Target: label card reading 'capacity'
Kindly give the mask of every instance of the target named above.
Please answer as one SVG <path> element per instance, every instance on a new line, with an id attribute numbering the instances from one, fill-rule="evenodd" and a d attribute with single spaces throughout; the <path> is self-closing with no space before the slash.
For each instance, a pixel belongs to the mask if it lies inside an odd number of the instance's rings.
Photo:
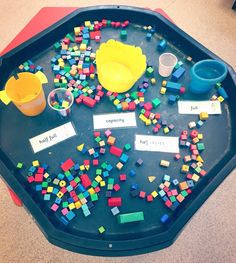
<path id="1" fill-rule="evenodd" d="M 30 139 L 29 140 L 33 149 L 34 153 L 36 153 L 47 148 L 65 140 L 71 137 L 76 135 L 76 132 L 71 122 L 69 122 L 65 124 L 57 127 L 41 134 Z"/>
<path id="2" fill-rule="evenodd" d="M 135 150 L 142 151 L 160 152 L 179 153 L 179 139 L 178 137 L 162 136 L 158 136 L 142 135 L 136 134 L 135 137 Z"/>
<path id="3" fill-rule="evenodd" d="M 178 110 L 179 114 L 199 114 L 202 112 L 206 112 L 209 114 L 221 114 L 221 105 L 219 101 L 178 101 Z"/>
<path id="4" fill-rule="evenodd" d="M 132 127 L 136 127 L 137 126 L 136 121 L 135 113 L 133 112 L 129 113 L 121 113 L 107 114 L 103 114 L 93 115 L 93 122 L 94 128 L 95 130 L 99 129 L 116 128 Z"/>

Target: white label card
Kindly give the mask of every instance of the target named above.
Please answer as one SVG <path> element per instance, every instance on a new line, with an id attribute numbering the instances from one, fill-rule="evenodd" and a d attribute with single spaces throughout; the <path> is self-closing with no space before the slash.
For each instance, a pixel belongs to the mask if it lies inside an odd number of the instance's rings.
<path id="1" fill-rule="evenodd" d="M 209 114 L 221 114 L 221 105 L 219 101 L 178 101 L 178 110 L 179 114 L 199 114 L 202 112 L 206 112 Z"/>
<path id="2" fill-rule="evenodd" d="M 93 115 L 93 120 L 94 130 L 112 128 L 118 128 L 131 127 L 135 127 L 137 126 L 136 121 L 136 117 L 134 112 L 130 112 L 128 113 L 119 113 L 107 114 L 103 114 Z"/>
<path id="3" fill-rule="evenodd" d="M 160 152 L 179 153 L 179 139 L 178 137 L 164 136 L 158 136 L 142 135 L 136 134 L 135 137 L 135 150 L 142 151 Z"/>
<path id="4" fill-rule="evenodd" d="M 76 132 L 71 122 L 69 122 L 65 124 L 57 127 L 41 134 L 30 139 L 29 140 L 33 149 L 34 153 L 36 153 L 47 148 L 52 146 L 69 138 L 76 135 Z"/>

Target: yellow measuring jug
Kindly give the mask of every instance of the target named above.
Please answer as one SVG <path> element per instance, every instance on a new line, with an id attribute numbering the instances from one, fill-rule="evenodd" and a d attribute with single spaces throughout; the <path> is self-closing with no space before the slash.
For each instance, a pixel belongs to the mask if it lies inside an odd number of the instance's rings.
<path id="1" fill-rule="evenodd" d="M 46 101 L 42 84 L 39 78 L 35 74 L 27 72 L 17 73 L 18 79 L 13 76 L 8 80 L 5 86 L 5 90 L 7 95 L 18 109 L 26 116 L 35 116 L 41 113 L 45 109 L 46 105 Z"/>
<path id="2" fill-rule="evenodd" d="M 120 93 L 128 91 L 142 75 L 146 68 L 146 56 L 142 52 L 142 48 L 122 43 L 111 39 L 106 42 L 107 43 L 102 43 L 96 53 L 96 60 L 98 79 L 102 86 L 108 90 L 112 92 L 116 92 Z"/>

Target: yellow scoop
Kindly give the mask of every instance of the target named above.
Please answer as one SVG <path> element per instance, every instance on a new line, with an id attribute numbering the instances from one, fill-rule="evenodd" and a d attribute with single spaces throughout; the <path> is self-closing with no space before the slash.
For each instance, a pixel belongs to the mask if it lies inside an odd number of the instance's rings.
<path id="1" fill-rule="evenodd" d="M 96 53 L 96 59 L 98 79 L 102 86 L 108 90 L 112 92 L 116 92 L 120 93 L 128 91 L 142 75 L 146 68 L 146 56 L 142 54 L 141 48 L 129 45 L 111 39 L 100 46 Z"/>

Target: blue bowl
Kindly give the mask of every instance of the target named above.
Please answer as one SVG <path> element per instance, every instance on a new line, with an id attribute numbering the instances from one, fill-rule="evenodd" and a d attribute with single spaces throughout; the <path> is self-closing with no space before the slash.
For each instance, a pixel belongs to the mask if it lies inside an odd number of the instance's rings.
<path id="1" fill-rule="evenodd" d="M 197 94 L 201 94 L 209 92 L 214 86 L 217 82 L 222 82 L 225 78 L 227 74 L 227 68 L 225 64 L 219 61 L 210 59 L 206 59 L 208 60 L 203 60 L 198 62 L 191 68 L 190 72 L 191 82 L 190 80 L 189 90 L 193 93 Z"/>

